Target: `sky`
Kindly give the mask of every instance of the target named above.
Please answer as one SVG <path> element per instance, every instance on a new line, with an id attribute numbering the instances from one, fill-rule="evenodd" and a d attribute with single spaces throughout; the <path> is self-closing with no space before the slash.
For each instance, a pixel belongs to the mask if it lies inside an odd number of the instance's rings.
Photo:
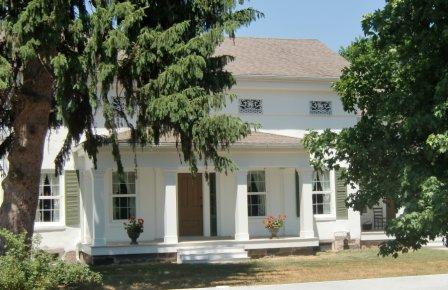
<path id="1" fill-rule="evenodd" d="M 248 27 L 241 28 L 236 34 L 236 36 L 268 37 L 281 38 L 317 39 L 323 42 L 334 51 L 339 51 L 340 47 L 345 47 L 351 43 L 357 36 L 362 36 L 361 21 L 364 14 L 371 12 L 383 7 L 385 2 L 384 0 L 250 0 L 246 6 L 250 6 L 264 13 L 265 17 L 254 22 Z"/>

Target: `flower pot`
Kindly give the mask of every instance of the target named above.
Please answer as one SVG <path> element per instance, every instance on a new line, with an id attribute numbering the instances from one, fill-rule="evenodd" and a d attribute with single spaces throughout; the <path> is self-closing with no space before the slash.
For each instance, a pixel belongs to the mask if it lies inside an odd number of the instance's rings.
<path id="1" fill-rule="evenodd" d="M 131 239 L 131 243 L 129 244 L 134 245 L 138 245 L 137 239 L 139 238 L 140 234 L 139 232 L 132 231 L 128 230 L 127 233 L 130 239 Z"/>
<path id="2" fill-rule="evenodd" d="M 270 239 L 277 238 L 278 236 L 278 234 L 279 228 L 270 228 L 269 230 L 271 235 L 270 238 Z"/>

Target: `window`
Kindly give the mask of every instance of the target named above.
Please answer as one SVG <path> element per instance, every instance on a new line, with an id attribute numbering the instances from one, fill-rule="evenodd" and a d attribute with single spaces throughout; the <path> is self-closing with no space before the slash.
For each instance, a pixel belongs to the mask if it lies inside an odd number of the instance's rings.
<path id="1" fill-rule="evenodd" d="M 332 113 L 332 105 L 330 101 L 311 101 L 310 104 L 310 114 L 319 115 L 331 115 Z"/>
<path id="2" fill-rule="evenodd" d="M 59 178 L 52 173 L 43 173 L 41 175 L 39 189 L 39 196 L 35 222 L 60 222 L 60 207 L 61 205 L 59 187 Z"/>
<path id="3" fill-rule="evenodd" d="M 259 114 L 263 114 L 263 105 L 262 100 L 258 99 L 239 99 L 239 113 Z"/>
<path id="4" fill-rule="evenodd" d="M 329 175 L 329 171 L 314 171 L 313 175 L 312 188 L 313 193 L 312 197 L 313 205 L 313 214 L 331 214 L 331 187 Z"/>
<path id="5" fill-rule="evenodd" d="M 248 197 L 248 216 L 265 216 L 266 212 L 266 192 L 265 175 L 265 171 L 249 171 L 247 175 Z"/>
<path id="6" fill-rule="evenodd" d="M 116 172 L 114 172 L 112 177 L 113 185 L 112 187 L 113 191 L 112 197 L 113 201 L 113 220 L 122 220 L 127 219 L 132 216 L 136 217 L 136 195 L 135 176 L 135 172 L 125 172 L 122 177 Z"/>

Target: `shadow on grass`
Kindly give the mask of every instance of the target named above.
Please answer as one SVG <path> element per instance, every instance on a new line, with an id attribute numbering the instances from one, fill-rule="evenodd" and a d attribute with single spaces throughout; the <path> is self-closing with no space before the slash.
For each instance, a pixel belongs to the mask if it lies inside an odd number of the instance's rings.
<path id="1" fill-rule="evenodd" d="M 216 265 L 218 264 L 199 265 L 193 265 L 161 263 L 101 266 L 92 268 L 103 275 L 104 283 L 104 289 L 160 289 L 183 288 L 208 287 L 213 287 L 221 285 L 239 285 L 249 283 L 253 284 L 257 280 L 257 276 L 263 277 L 264 281 L 269 274 L 267 270 L 260 267 L 255 263 L 247 262 L 248 263 Z"/>

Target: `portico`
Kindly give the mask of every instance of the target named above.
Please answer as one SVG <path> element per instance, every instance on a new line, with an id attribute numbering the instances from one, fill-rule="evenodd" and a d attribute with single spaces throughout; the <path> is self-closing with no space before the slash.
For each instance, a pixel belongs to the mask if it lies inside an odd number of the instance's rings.
<path id="1" fill-rule="evenodd" d="M 292 248 L 318 245 L 312 205 L 312 183 L 313 171 L 308 162 L 308 156 L 299 145 L 299 139 L 258 132 L 251 140 L 236 144 L 229 154 L 239 167 L 239 171 L 224 173 L 215 172 L 212 167 L 202 168 L 194 175 L 174 158 L 177 153 L 174 147 L 165 143 L 156 149 L 150 149 L 137 153 L 138 167 L 132 170 L 125 169 L 125 179 L 118 181 L 112 157 L 106 158 L 106 149 L 102 154 L 100 169 L 94 169 L 85 164 L 81 177 L 86 185 L 82 193 L 82 215 L 85 221 L 92 220 L 92 223 L 82 223 L 82 242 L 81 251 L 93 253 L 107 249 L 111 253 L 120 252 L 126 247 L 126 251 L 147 253 L 160 251 L 169 251 L 195 243 L 205 243 L 238 244 L 246 248 Z M 139 239 L 140 245 L 147 245 L 134 248 L 127 246 L 128 238 L 122 224 L 129 215 L 145 219 L 145 229 Z M 288 217 L 283 228 L 280 232 L 280 240 L 268 240 L 269 232 L 263 227 L 263 220 L 266 216 L 284 214 Z M 125 164 L 132 159 L 132 151 L 127 151 L 124 144 L 122 156 Z M 270 144 L 266 142 L 266 138 L 273 140 Z"/>

